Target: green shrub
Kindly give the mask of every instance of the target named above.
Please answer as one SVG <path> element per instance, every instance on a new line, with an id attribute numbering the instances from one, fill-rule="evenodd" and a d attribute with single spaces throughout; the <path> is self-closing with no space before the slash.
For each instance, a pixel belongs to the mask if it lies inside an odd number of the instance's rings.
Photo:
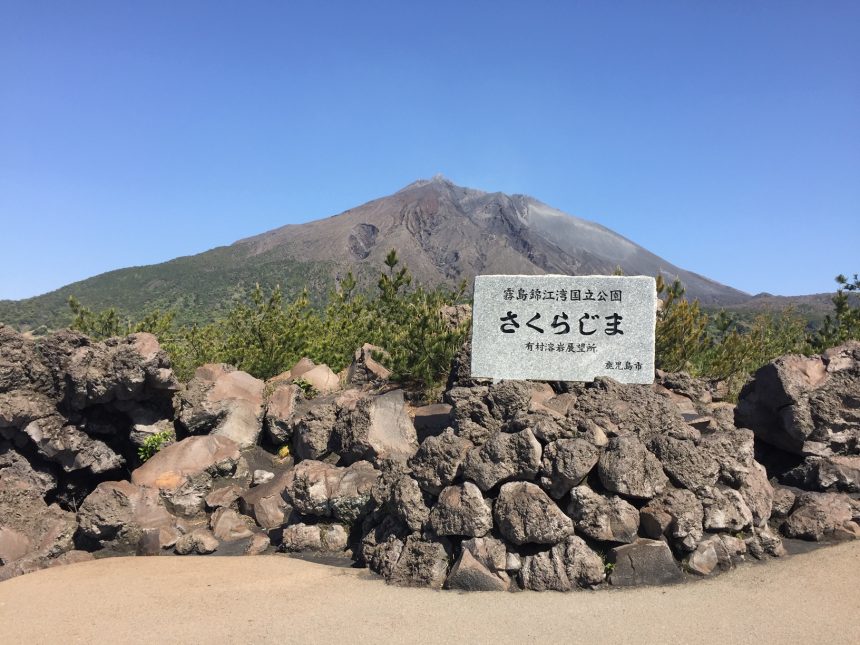
<path id="1" fill-rule="evenodd" d="M 319 393 L 317 389 L 309 382 L 303 378 L 299 377 L 301 378 L 294 379 L 293 383 L 301 389 L 305 397 L 309 399 L 316 397 Z"/>
<path id="2" fill-rule="evenodd" d="M 657 315 L 655 350 L 657 367 L 670 372 L 686 370 L 691 370 L 703 342 L 708 324 L 708 316 L 701 311 L 698 301 L 691 302 L 683 298 L 685 291 L 680 281 L 676 280 L 668 287 L 661 276 L 657 276 L 656 281 L 657 295 L 663 299 L 663 304 Z"/>
<path id="3" fill-rule="evenodd" d="M 172 315 L 155 312 L 137 323 L 121 320 L 113 308 L 99 313 L 89 311 L 72 298 L 69 303 L 75 318 L 73 327 L 97 339 L 140 331 L 154 333 L 170 356 L 179 379 L 188 380 L 199 365 L 211 362 L 228 363 L 261 379 L 267 379 L 285 371 L 303 356 L 328 365 L 336 373 L 350 364 L 354 351 L 367 341 L 387 350 L 386 366 L 392 371 L 392 379 L 429 393 L 445 380 L 452 358 L 468 332 L 468 322 L 451 328 L 440 312 L 443 307 L 458 303 L 463 298 L 464 284 L 459 290 L 412 288 L 408 269 L 400 266 L 395 252 L 391 250 L 385 261 L 385 270 L 380 274 L 375 295 L 356 294 L 356 279 L 349 273 L 329 296 L 328 303 L 323 309 L 313 307 L 306 292 L 285 304 L 280 286 L 267 293 L 258 285 L 246 295 L 239 295 L 221 319 L 206 325 L 176 326 Z"/>
<path id="4" fill-rule="evenodd" d="M 167 430 L 151 435 L 144 440 L 143 445 L 138 448 L 138 456 L 141 462 L 145 462 L 167 445 L 173 442 L 175 435 L 172 430 Z"/>
<path id="5" fill-rule="evenodd" d="M 685 371 L 694 376 L 726 381 L 730 399 L 735 399 L 743 385 L 758 368 L 779 356 L 790 353 L 802 353 L 810 351 L 805 322 L 790 309 L 777 313 L 762 313 L 746 324 L 723 311 L 712 318 L 702 311 L 698 302 L 685 300 L 683 287 L 677 279 L 669 288 L 659 276 L 656 288 L 664 303 L 657 317 L 656 340 L 656 366 L 667 371 Z"/>
<path id="6" fill-rule="evenodd" d="M 834 311 L 832 316 L 826 316 L 822 328 L 810 338 L 810 342 L 818 352 L 849 340 L 860 340 L 860 303 L 852 307 L 849 300 L 849 293 L 855 293 L 860 292 L 860 277 L 855 273 L 851 282 L 842 274 L 835 278 L 838 285 L 837 291 L 832 300 L 834 305 Z"/>
<path id="7" fill-rule="evenodd" d="M 75 297 L 71 296 L 68 301 L 73 317 L 70 328 L 81 332 L 96 340 L 102 340 L 107 338 L 141 332 L 153 333 L 160 338 L 169 336 L 173 326 L 174 313 L 156 310 L 148 314 L 138 322 L 134 322 L 129 319 L 121 320 L 116 308 L 112 308 L 96 313 L 83 306 Z"/>

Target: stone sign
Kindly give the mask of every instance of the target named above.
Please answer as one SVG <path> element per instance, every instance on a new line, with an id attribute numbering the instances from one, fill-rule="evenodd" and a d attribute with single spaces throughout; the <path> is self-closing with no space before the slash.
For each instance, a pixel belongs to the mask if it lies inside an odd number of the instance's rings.
<path id="1" fill-rule="evenodd" d="M 484 275 L 476 277 L 474 289 L 471 374 L 474 378 L 591 381 L 600 375 L 625 383 L 652 383 L 654 374 L 655 332 L 657 300 L 655 278 L 644 276 Z"/>

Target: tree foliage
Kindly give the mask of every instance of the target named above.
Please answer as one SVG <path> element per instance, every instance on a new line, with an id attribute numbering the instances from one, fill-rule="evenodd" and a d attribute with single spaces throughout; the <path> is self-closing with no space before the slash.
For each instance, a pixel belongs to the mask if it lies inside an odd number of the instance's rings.
<path id="1" fill-rule="evenodd" d="M 462 300 L 465 284 L 459 290 L 414 288 L 408 269 L 400 266 L 396 253 L 392 250 L 385 259 L 385 269 L 380 273 L 375 296 L 356 294 L 357 281 L 351 273 L 343 277 L 322 309 L 313 306 L 306 291 L 286 303 L 279 285 L 268 292 L 259 285 L 236 299 L 222 318 L 210 324 L 183 326 L 175 325 L 172 315 L 155 312 L 137 323 L 121 320 L 114 308 L 94 314 L 72 298 L 69 303 L 74 315 L 73 327 L 97 339 L 140 331 L 153 332 L 171 356 L 174 367 L 180 378 L 189 379 L 198 365 L 211 362 L 226 362 L 259 378 L 268 379 L 288 369 L 303 356 L 328 365 L 336 372 L 348 366 L 356 349 L 368 342 L 384 348 L 389 356 L 383 361 L 398 381 L 429 391 L 444 380 L 452 358 L 468 332 L 468 322 L 451 325 L 444 315 L 444 309 Z"/>
<path id="2" fill-rule="evenodd" d="M 826 316 L 822 327 L 812 339 L 812 343 L 817 350 L 822 350 L 849 340 L 855 340 L 860 339 L 860 304 L 851 307 L 848 294 L 860 292 L 860 277 L 855 273 L 852 280 L 841 274 L 835 278 L 838 285 L 837 291 L 832 300 L 834 305 L 833 315 Z"/>
<path id="3" fill-rule="evenodd" d="M 789 309 L 776 313 L 761 313 L 747 324 L 724 310 L 711 317 L 702 311 L 698 302 L 684 299 L 684 288 L 678 280 L 668 287 L 661 277 L 657 278 L 657 291 L 663 303 L 657 317 L 656 342 L 656 363 L 658 368 L 668 371 L 685 371 L 694 376 L 726 381 L 732 398 L 736 397 L 742 386 L 754 371 L 780 355 L 807 352 L 810 348 L 805 321 Z"/>

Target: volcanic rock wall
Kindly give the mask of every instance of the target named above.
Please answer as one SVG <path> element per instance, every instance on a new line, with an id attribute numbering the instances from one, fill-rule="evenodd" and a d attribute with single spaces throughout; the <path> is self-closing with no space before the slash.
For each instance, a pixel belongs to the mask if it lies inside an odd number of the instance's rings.
<path id="1" fill-rule="evenodd" d="M 417 408 L 371 357 L 374 348 L 359 348 L 353 366 L 339 376 L 305 359 L 267 384 L 225 365 L 203 365 L 188 384 L 178 385 L 153 336 L 142 334 L 96 343 L 69 331 L 35 341 L 0 326 L 0 578 L 91 556 L 91 552 L 152 554 L 256 554 L 270 550 L 323 552 L 348 556 L 395 584 L 480 590 L 549 589 L 665 583 L 727 569 L 745 557 L 765 558 L 785 553 L 780 535 L 818 541 L 860 536 L 858 441 L 860 434 L 860 348 L 854 343 L 811 358 L 785 357 L 761 369 L 744 391 L 737 409 L 722 399 L 724 388 L 683 375 L 658 373 L 653 386 L 621 385 L 605 378 L 592 383 L 478 382 L 468 377 L 468 345 L 455 360 L 442 403 Z M 136 453 L 146 437 L 171 429 L 177 438 L 142 465 Z"/>

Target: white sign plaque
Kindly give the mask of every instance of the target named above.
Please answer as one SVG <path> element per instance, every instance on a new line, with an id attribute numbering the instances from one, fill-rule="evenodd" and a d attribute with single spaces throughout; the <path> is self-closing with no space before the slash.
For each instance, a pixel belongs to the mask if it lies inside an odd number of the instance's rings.
<path id="1" fill-rule="evenodd" d="M 591 381 L 600 376 L 610 377 L 619 382 L 649 384 L 653 382 L 654 371 L 656 307 L 655 278 L 644 276 L 484 275 L 476 277 L 474 288 L 471 373 L 474 378 Z"/>

